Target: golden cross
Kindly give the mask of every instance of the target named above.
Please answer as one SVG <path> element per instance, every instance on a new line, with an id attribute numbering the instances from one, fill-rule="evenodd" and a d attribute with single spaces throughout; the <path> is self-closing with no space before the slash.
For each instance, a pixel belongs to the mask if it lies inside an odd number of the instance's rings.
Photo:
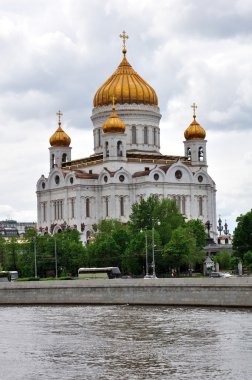
<path id="1" fill-rule="evenodd" d="M 61 117 L 63 114 L 60 110 L 56 113 L 58 116 L 58 125 L 61 125 Z"/>
<path id="2" fill-rule="evenodd" d="M 122 34 L 119 35 L 120 39 L 121 37 L 123 41 L 123 54 L 126 54 L 126 39 L 130 38 L 129 37 L 126 33 L 127 32 L 123 31 Z"/>
<path id="3" fill-rule="evenodd" d="M 194 120 L 196 117 L 195 111 L 197 108 L 197 106 L 194 102 L 191 106 L 191 109 L 192 107 L 194 112 L 193 114 Z"/>

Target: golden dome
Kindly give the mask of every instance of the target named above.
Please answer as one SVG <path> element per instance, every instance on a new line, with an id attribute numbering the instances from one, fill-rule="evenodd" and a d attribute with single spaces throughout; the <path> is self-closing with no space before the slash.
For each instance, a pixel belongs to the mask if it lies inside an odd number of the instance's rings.
<path id="1" fill-rule="evenodd" d="M 121 104 L 137 104 L 158 105 L 158 99 L 155 90 L 143 79 L 138 75 L 129 63 L 126 58 L 126 48 L 123 51 L 124 56 L 120 64 L 116 70 L 107 80 L 97 91 L 94 97 L 93 103 L 94 107 L 98 107 L 110 104 L 113 96 L 116 98 L 116 103 Z"/>
<path id="2" fill-rule="evenodd" d="M 115 107 L 114 104 L 113 104 L 112 109 L 111 115 L 109 116 L 105 122 L 102 127 L 104 133 L 116 133 L 121 132 L 119 133 L 124 133 L 125 129 L 125 125 L 121 119 L 118 116 L 115 111 Z M 113 102 L 114 103 L 114 99 L 113 97 Z"/>
<path id="3" fill-rule="evenodd" d="M 197 107 L 195 103 L 192 104 L 194 105 L 190 106 L 194 109 L 193 120 L 184 133 L 184 136 L 186 140 L 204 140 L 206 136 L 206 133 L 204 129 L 196 120 L 195 110 Z"/>
<path id="4" fill-rule="evenodd" d="M 63 114 L 59 111 L 57 114 L 59 117 L 58 125 L 58 129 L 55 132 L 51 137 L 49 141 L 50 141 L 50 145 L 54 147 L 58 147 L 62 146 L 64 147 L 69 146 L 71 142 L 71 138 L 65 133 L 61 127 L 61 123 L 60 116 Z"/>

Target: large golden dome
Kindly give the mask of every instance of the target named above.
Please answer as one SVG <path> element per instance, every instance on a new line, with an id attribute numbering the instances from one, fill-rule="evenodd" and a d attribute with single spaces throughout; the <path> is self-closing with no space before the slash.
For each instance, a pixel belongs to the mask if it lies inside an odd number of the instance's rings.
<path id="1" fill-rule="evenodd" d="M 124 56 L 120 64 L 116 70 L 107 80 L 97 91 L 94 97 L 93 103 L 94 107 L 98 107 L 110 104 L 112 103 L 112 97 L 114 96 L 117 104 L 135 104 L 158 105 L 158 99 L 155 91 L 145 80 L 141 78 L 128 62 L 126 58 L 126 50 L 124 45 L 123 54 Z"/>
<path id="2" fill-rule="evenodd" d="M 61 122 L 60 118 L 62 114 L 60 111 L 56 114 L 59 116 L 58 127 L 58 128 L 55 132 L 51 137 L 49 141 L 50 141 L 50 145 L 53 147 L 58 147 L 63 146 L 63 147 L 67 146 L 67 147 L 69 146 L 71 142 L 71 138 L 65 133 L 61 127 Z"/>
<path id="3" fill-rule="evenodd" d="M 184 136 L 186 140 L 204 140 L 206 136 L 206 133 L 203 127 L 196 121 L 195 108 L 197 108 L 197 107 L 194 102 L 194 105 L 193 103 L 192 108 L 194 108 L 193 120 L 184 133 Z"/>
<path id="4" fill-rule="evenodd" d="M 125 125 L 121 119 L 118 116 L 115 111 L 115 108 L 113 103 L 113 105 L 111 115 L 109 116 L 105 122 L 102 127 L 104 133 L 116 133 L 121 132 L 119 133 L 124 133 L 125 129 Z"/>

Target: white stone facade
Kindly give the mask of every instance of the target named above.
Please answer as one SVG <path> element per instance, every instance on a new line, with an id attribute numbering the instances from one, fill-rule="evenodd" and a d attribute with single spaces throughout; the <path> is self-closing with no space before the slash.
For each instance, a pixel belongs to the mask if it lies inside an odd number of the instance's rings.
<path id="1" fill-rule="evenodd" d="M 160 131 L 159 122 L 161 117 L 158 106 L 117 104 L 116 113 L 126 125 L 125 132 L 117 133 L 103 133 L 102 125 L 111 113 L 111 106 L 96 107 L 93 111 L 92 116 L 94 139 L 94 154 L 84 159 L 71 161 L 71 147 L 50 147 L 50 171 L 48 177 L 41 176 L 37 183 L 37 201 L 38 227 L 40 231 L 52 233 L 67 226 L 78 229 L 82 235 L 82 240 L 86 241 L 87 237 L 94 232 L 96 224 L 107 218 L 115 218 L 123 222 L 127 222 L 130 214 L 132 204 L 151 195 L 156 195 L 159 199 L 168 198 L 175 199 L 180 211 L 188 219 L 201 219 L 204 223 L 209 220 L 212 225 L 212 233 L 215 237 L 216 225 L 216 193 L 215 184 L 207 172 L 206 146 L 207 142 L 203 140 L 184 141 L 185 156 L 175 156 L 163 155 L 159 152 L 160 146 Z"/>

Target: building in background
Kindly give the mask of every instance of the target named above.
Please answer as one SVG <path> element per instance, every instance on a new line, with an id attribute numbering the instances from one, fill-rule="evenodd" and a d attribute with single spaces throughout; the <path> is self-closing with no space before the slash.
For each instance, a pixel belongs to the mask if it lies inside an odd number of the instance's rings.
<path id="1" fill-rule="evenodd" d="M 36 223 L 32 222 L 18 222 L 14 220 L 3 220 L 5 221 L 0 221 L 0 234 L 5 238 L 18 237 L 22 237 L 28 229 L 32 228 L 36 228 Z"/>
<path id="2" fill-rule="evenodd" d="M 86 158 L 71 160 L 71 139 L 62 128 L 61 123 L 62 112 L 58 111 L 58 128 L 51 137 L 49 150 L 50 160 L 49 174 L 46 178 L 43 174 L 37 182 L 37 203 L 38 227 L 41 233 L 52 233 L 69 228 L 76 228 L 81 232 L 83 242 L 96 230 L 96 226 L 102 219 L 115 218 L 123 222 L 128 222 L 132 204 L 153 195 L 160 199 L 167 198 L 174 199 L 181 213 L 188 219 L 201 219 L 204 223 L 211 221 L 211 233 L 216 239 L 216 190 L 214 182 L 208 173 L 206 132 L 196 119 L 196 107 L 193 103 L 193 120 L 185 130 L 183 143 L 183 129 L 181 128 L 181 149 L 184 153 L 176 156 L 160 153 L 161 130 L 159 125 L 161 117 L 156 91 L 144 80 L 140 77 L 127 60 L 125 42 L 128 37 L 125 32 L 120 36 L 123 40 L 122 60 L 116 70 L 97 91 L 93 100 L 93 107 L 91 119 L 93 124 L 94 153 Z M 166 147 L 168 142 L 163 141 L 162 145 Z"/>

